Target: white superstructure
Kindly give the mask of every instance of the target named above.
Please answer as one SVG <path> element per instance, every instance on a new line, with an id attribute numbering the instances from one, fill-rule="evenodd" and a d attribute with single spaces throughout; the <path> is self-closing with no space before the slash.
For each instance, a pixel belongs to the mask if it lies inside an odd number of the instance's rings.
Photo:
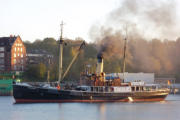
<path id="1" fill-rule="evenodd" d="M 122 74 L 124 73 L 114 73 L 106 74 L 106 77 L 110 77 L 114 78 L 115 77 L 120 77 L 118 78 L 123 79 L 124 76 L 124 82 L 129 82 L 140 81 L 138 80 L 143 81 L 147 84 L 153 84 L 154 82 L 154 78 L 155 74 L 153 73 L 129 73 L 125 72 L 127 73 Z"/>

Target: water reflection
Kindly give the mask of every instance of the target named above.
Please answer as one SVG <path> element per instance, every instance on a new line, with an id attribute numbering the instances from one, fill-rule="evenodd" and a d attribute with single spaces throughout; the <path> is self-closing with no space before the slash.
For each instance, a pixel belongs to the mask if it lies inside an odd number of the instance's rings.
<path id="1" fill-rule="evenodd" d="M 106 108 L 105 103 L 103 103 L 99 105 L 99 116 L 100 114 L 99 118 L 100 116 L 100 120 L 106 120 Z"/>
<path id="2" fill-rule="evenodd" d="M 11 97 L 0 97 L 0 120 L 37 120 L 35 119 L 42 120 L 51 120 L 49 119 L 56 120 L 121 120 L 119 119 L 126 120 L 130 120 L 134 119 L 139 120 L 179 120 L 180 118 L 180 113 L 179 115 L 180 107 L 180 95 L 169 95 L 166 101 L 159 102 L 129 103 L 122 103 L 117 102 L 113 103 L 52 103 L 23 104 L 13 104 L 13 98 Z"/>

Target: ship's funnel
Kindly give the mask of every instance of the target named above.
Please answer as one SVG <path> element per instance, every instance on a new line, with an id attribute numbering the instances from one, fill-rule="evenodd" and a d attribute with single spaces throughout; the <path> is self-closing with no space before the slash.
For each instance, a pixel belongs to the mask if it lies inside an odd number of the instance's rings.
<path id="1" fill-rule="evenodd" d="M 97 56 L 97 64 L 96 73 L 97 75 L 101 75 L 101 74 L 103 71 L 103 54 L 101 53 L 100 52 Z"/>

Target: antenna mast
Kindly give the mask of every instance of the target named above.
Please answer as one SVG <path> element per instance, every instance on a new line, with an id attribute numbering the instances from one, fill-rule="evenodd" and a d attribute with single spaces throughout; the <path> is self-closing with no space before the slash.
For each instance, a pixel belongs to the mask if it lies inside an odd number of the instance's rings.
<path id="1" fill-rule="evenodd" d="M 59 48 L 60 46 L 59 53 L 59 70 L 58 68 L 59 72 L 58 83 L 60 86 L 60 82 L 62 78 L 62 68 L 63 54 L 63 43 L 64 45 L 63 36 L 63 24 L 64 26 L 63 20 L 61 24 L 60 23 L 61 29 L 61 33 L 59 43 Z"/>

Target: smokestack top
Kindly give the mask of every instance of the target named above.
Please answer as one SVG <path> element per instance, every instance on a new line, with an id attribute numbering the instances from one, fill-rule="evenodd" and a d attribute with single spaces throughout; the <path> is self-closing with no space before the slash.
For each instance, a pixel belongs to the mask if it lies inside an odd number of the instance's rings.
<path id="1" fill-rule="evenodd" d="M 99 54 L 98 52 L 97 59 L 97 64 L 96 73 L 99 77 L 103 71 L 103 55 L 101 51 Z"/>
<path id="2" fill-rule="evenodd" d="M 98 63 L 102 63 L 103 58 L 103 54 L 101 53 L 100 53 L 97 55 Z"/>

